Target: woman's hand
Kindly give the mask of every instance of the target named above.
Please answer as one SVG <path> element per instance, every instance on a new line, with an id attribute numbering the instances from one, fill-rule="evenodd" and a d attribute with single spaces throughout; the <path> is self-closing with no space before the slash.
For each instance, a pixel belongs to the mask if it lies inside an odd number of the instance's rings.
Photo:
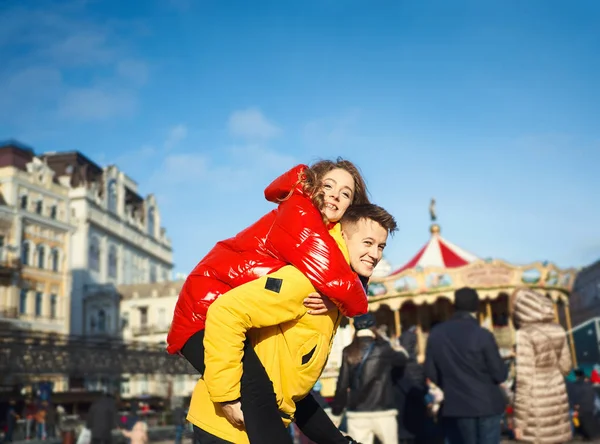
<path id="1" fill-rule="evenodd" d="M 316 292 L 310 294 L 304 299 L 303 304 L 308 309 L 308 313 L 312 315 L 319 315 L 327 313 L 331 309 L 335 307 L 335 304 L 328 298 Z"/>
<path id="2" fill-rule="evenodd" d="M 241 409 L 241 402 L 238 400 L 234 401 L 221 403 L 221 408 L 224 415 L 229 422 L 234 426 L 240 428 L 244 426 L 244 420 L 243 413 Z"/>

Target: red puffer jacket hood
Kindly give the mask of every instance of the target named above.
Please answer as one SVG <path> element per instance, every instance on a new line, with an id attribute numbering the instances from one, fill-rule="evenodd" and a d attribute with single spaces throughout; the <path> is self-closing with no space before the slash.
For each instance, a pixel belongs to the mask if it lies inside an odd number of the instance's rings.
<path id="1" fill-rule="evenodd" d="M 177 353 L 192 335 L 204 328 L 207 311 L 212 302 L 230 289 L 277 270 L 286 264 L 291 264 L 305 274 L 317 290 L 331 299 L 345 315 L 350 317 L 366 313 L 368 309 L 366 294 L 358 276 L 351 269 L 322 220 L 322 215 L 314 206 L 310 198 L 303 193 L 298 180 L 308 166 L 298 165 L 275 180 L 265 190 L 265 197 L 271 201 L 283 201 L 273 210 L 234 237 L 217 243 L 188 276 L 179 295 L 167 341 L 168 353 Z"/>

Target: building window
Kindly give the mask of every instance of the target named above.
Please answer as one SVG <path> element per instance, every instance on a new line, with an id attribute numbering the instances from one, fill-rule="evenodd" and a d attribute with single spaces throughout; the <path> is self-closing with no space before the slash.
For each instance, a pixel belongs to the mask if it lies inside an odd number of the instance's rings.
<path id="1" fill-rule="evenodd" d="M 130 392 L 130 382 L 129 378 L 125 378 L 121 380 L 121 387 L 120 391 L 122 395 L 128 395 Z"/>
<path id="2" fill-rule="evenodd" d="M 41 215 L 43 210 L 43 202 L 41 199 L 36 202 L 35 212 Z"/>
<path id="3" fill-rule="evenodd" d="M 27 306 L 28 290 L 26 289 L 22 289 L 20 290 L 19 309 L 19 313 L 22 314 L 26 314 L 27 312 Z"/>
<path id="4" fill-rule="evenodd" d="M 164 270 L 163 268 L 163 281 L 169 281 L 169 270 L 165 268 Z"/>
<path id="5" fill-rule="evenodd" d="M 55 294 L 51 294 L 50 297 L 50 318 L 52 319 L 56 319 L 57 315 L 57 295 Z"/>
<path id="6" fill-rule="evenodd" d="M 155 264 L 151 264 L 150 267 L 150 283 L 155 283 L 157 280 L 157 268 Z"/>
<path id="7" fill-rule="evenodd" d="M 139 308 L 140 316 L 140 325 L 142 326 L 146 326 L 148 323 L 148 307 L 141 307 Z"/>
<path id="8" fill-rule="evenodd" d="M 122 270 L 121 279 L 121 283 L 126 284 L 132 284 L 132 262 L 131 253 L 128 249 L 124 248 L 123 251 Z"/>
<path id="9" fill-rule="evenodd" d="M 159 327 L 161 328 L 166 327 L 167 323 L 166 313 L 166 309 L 164 308 L 159 308 L 158 313 L 158 317 L 157 322 Z"/>
<path id="10" fill-rule="evenodd" d="M 108 185 L 108 210 L 113 212 L 117 212 L 117 184 L 115 179 L 111 179 Z"/>
<path id="11" fill-rule="evenodd" d="M 122 314 L 121 325 L 121 329 L 126 329 L 129 325 L 129 312 L 123 312 Z"/>
<path id="12" fill-rule="evenodd" d="M 97 325 L 99 333 L 100 332 L 105 332 L 106 330 L 106 314 L 105 312 L 102 308 L 98 313 L 98 321 Z"/>
<path id="13" fill-rule="evenodd" d="M 114 278 L 118 277 L 117 276 L 117 268 L 118 264 L 117 255 L 117 249 L 115 245 L 111 245 L 109 248 L 108 263 L 108 273 L 109 277 Z"/>
<path id="14" fill-rule="evenodd" d="M 152 236 L 155 236 L 155 209 L 154 207 L 150 207 L 147 214 L 147 224 L 148 234 Z"/>
<path id="15" fill-rule="evenodd" d="M 25 241 L 22 243 L 21 254 L 21 263 L 24 265 L 29 265 L 30 249 L 30 247 L 29 242 Z"/>
<path id="16" fill-rule="evenodd" d="M 45 268 L 45 249 L 43 245 L 39 245 L 37 248 L 37 264 L 38 268 Z"/>
<path id="17" fill-rule="evenodd" d="M 25 194 L 21 196 L 20 201 L 20 208 L 26 210 L 27 210 L 28 206 L 28 196 Z"/>
<path id="18" fill-rule="evenodd" d="M 57 272 L 59 271 L 59 252 L 57 249 L 53 249 L 51 255 L 52 271 Z"/>
<path id="19" fill-rule="evenodd" d="M 50 218 L 52 219 L 56 219 L 57 217 L 57 205 L 52 205 L 50 209 Z"/>
<path id="20" fill-rule="evenodd" d="M 148 394 L 148 376 L 144 374 L 140 376 L 139 387 L 140 394 Z"/>
<path id="21" fill-rule="evenodd" d="M 40 316 L 42 315 L 42 311 L 43 295 L 41 292 L 36 292 L 35 297 L 35 316 L 39 317 Z"/>
<path id="22" fill-rule="evenodd" d="M 100 248 L 98 239 L 96 236 L 92 236 L 90 239 L 89 253 L 88 258 L 90 270 L 91 269 L 95 271 L 99 271 L 100 263 Z"/>
<path id="23" fill-rule="evenodd" d="M 175 392 L 176 394 L 180 394 L 184 391 L 185 387 L 185 376 L 183 375 L 176 375 L 175 378 Z"/>

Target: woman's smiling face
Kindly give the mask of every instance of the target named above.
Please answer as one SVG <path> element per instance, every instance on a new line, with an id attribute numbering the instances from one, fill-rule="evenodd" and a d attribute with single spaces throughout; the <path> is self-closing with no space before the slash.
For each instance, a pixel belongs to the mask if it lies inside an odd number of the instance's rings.
<path id="1" fill-rule="evenodd" d="M 322 189 L 324 193 L 324 204 L 323 212 L 330 222 L 338 222 L 351 204 L 353 200 L 355 188 L 354 180 L 351 174 L 345 170 L 340 168 L 336 168 L 325 174 L 322 180 Z"/>

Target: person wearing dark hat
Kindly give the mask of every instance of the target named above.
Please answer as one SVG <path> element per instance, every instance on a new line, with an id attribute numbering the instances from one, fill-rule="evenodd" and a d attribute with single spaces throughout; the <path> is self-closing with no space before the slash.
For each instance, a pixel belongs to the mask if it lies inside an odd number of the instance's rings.
<path id="1" fill-rule="evenodd" d="M 506 403 L 500 384 L 504 382 L 508 375 L 508 370 L 502 359 L 495 339 L 492 333 L 478 324 L 477 315 L 479 304 L 479 297 L 475 289 L 464 287 L 455 291 L 455 313 L 451 318 L 432 329 L 428 340 L 424 367 L 426 376 L 444 392 L 444 400 L 440 412 L 444 433 L 449 444 L 500 444 L 501 420 Z"/>
<path id="2" fill-rule="evenodd" d="M 333 416 L 339 416 L 346 410 L 348 433 L 355 439 L 364 444 L 371 444 L 376 436 L 382 444 L 398 444 L 397 412 L 392 380 L 392 369 L 406 365 L 408 354 L 402 347 L 394 350 L 390 343 L 378 334 L 374 314 L 368 313 L 354 318 L 355 335 L 352 343 L 343 350 L 342 362 L 331 412 Z"/>

